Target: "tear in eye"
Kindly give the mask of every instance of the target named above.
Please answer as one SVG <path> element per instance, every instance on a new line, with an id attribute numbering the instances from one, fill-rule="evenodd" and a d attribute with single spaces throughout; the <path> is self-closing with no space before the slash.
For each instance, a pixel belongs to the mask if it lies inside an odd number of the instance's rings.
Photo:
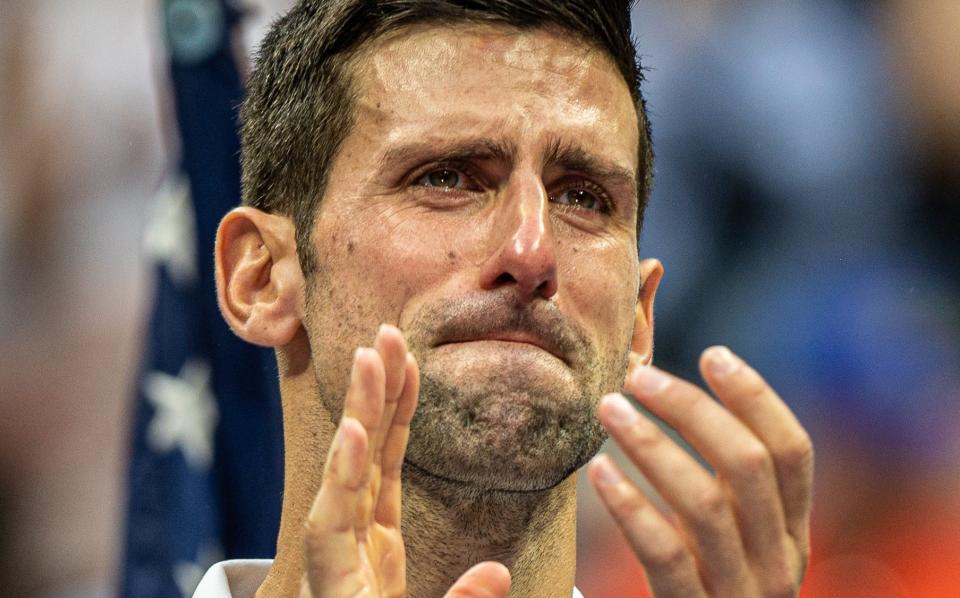
<path id="1" fill-rule="evenodd" d="M 566 190 L 553 198 L 556 203 L 563 204 L 590 210 L 601 210 L 603 207 L 603 203 L 595 194 L 588 190 L 580 188 L 575 188 Z"/>
<path id="2" fill-rule="evenodd" d="M 430 172 L 419 179 L 416 183 L 420 185 L 439 188 L 450 189 L 454 189 L 461 186 L 461 176 L 459 172 L 449 169 L 439 169 Z"/>

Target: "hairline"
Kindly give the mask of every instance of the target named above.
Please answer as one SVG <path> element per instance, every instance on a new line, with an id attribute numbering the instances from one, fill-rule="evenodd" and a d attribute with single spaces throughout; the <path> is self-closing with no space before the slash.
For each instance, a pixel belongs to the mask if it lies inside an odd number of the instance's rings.
<path id="1" fill-rule="evenodd" d="M 493 16 L 489 17 L 466 15 L 453 21 L 445 14 L 435 17 L 418 18 L 412 21 L 399 21 L 383 23 L 358 42 L 331 56 L 329 60 L 339 60 L 340 64 L 333 67 L 339 78 L 343 97 L 343 113 L 345 125 L 342 134 L 336 142 L 326 168 L 319 177 L 319 184 L 312 190 L 318 197 L 307 201 L 302 207 L 307 213 L 298 215 L 295 205 L 285 214 L 295 220 L 297 255 L 305 274 L 310 275 L 318 266 L 312 243 L 313 229 L 325 202 L 331 173 L 346 141 L 356 130 L 358 101 L 362 92 L 358 83 L 370 58 L 380 47 L 412 31 L 443 27 L 447 29 L 452 27 L 520 32 L 543 31 L 558 34 L 572 34 L 588 53 L 598 53 L 619 76 L 631 98 L 637 118 L 638 145 L 636 170 L 637 198 L 637 214 L 636 233 L 638 253 L 644 214 L 652 188 L 653 166 L 653 150 L 642 91 L 633 87 L 643 81 L 639 71 L 637 81 L 628 81 L 612 51 L 573 28 L 552 22 L 524 25 L 502 20 Z M 316 103 L 319 99 L 315 94 L 312 98 Z"/>

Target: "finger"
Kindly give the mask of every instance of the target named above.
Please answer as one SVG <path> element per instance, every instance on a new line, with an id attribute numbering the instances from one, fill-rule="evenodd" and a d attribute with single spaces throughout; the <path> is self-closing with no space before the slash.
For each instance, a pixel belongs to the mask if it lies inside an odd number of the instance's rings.
<path id="1" fill-rule="evenodd" d="M 642 403 L 672 426 L 712 464 L 721 478 L 732 490 L 742 541 L 752 559 L 764 562 L 771 566 L 784 564 L 786 529 L 783 507 L 771 454 L 762 441 L 733 413 L 724 408 L 698 387 L 648 365 L 635 370 L 627 386 Z"/>
<path id="2" fill-rule="evenodd" d="M 399 396 L 404 384 L 404 374 L 405 358 L 408 351 L 404 337 L 399 329 L 392 325 L 382 324 L 379 329 L 375 340 L 374 347 L 381 356 L 386 374 L 385 383 L 385 393 L 388 401 L 395 401 Z"/>
<path id="3" fill-rule="evenodd" d="M 588 476 L 604 504 L 628 541 L 644 568 L 653 594 L 660 598 L 705 596 L 694 558 L 676 529 L 660 514 L 643 493 L 626 478 L 606 455 L 598 455 L 588 467 Z"/>
<path id="4" fill-rule="evenodd" d="M 373 463 L 376 469 L 381 465 L 384 442 L 391 427 L 399 398 L 404 386 L 405 368 L 407 349 L 406 344 L 401 333 L 396 327 L 385 324 L 380 326 L 374 344 L 374 348 L 380 356 L 384 369 L 384 409 L 379 428 L 372 444 L 373 448 Z"/>
<path id="5" fill-rule="evenodd" d="M 381 469 L 381 488 L 375 511 L 375 519 L 383 525 L 399 527 L 401 514 L 401 472 L 410 432 L 410 425 L 416 408 L 419 391 L 419 370 L 413 354 L 407 353 L 405 360 L 404 386 L 399 397 L 391 426 L 384 442 Z"/>
<path id="6" fill-rule="evenodd" d="M 689 536 L 689 541 L 711 590 L 724 595 L 725 589 L 743 588 L 750 577 L 733 509 L 724 487 L 693 458 L 681 448 L 648 418 L 640 414 L 621 394 L 603 396 L 599 409 L 600 420 L 625 453 L 676 512 Z"/>
<path id="7" fill-rule="evenodd" d="M 511 584 L 511 578 L 508 570 L 503 564 L 492 562 L 483 562 L 475 565 L 461 576 L 445 595 L 445 598 L 506 598 Z"/>
<path id="8" fill-rule="evenodd" d="M 357 348 L 355 355 L 350 384 L 347 390 L 344 406 L 343 418 L 354 418 L 363 426 L 366 435 L 367 449 L 365 453 L 367 461 L 365 471 L 367 486 L 365 496 L 358 506 L 358 518 L 369 523 L 380 487 L 379 470 L 374 468 L 372 462 L 373 447 L 371 441 L 375 438 L 382 420 L 384 405 L 384 373 L 382 360 L 376 350 L 369 348 Z"/>
<path id="9" fill-rule="evenodd" d="M 813 447 L 809 436 L 790 409 L 756 371 L 725 347 L 711 347 L 705 351 L 701 359 L 701 370 L 707 382 L 718 397 L 753 433 L 766 447 L 771 456 L 782 501 L 786 527 L 802 546 L 807 547 L 813 476 Z"/>
<path id="10" fill-rule="evenodd" d="M 367 493 L 368 476 L 367 453 L 368 446 L 366 430 L 356 419 L 344 416 L 337 431 L 325 465 L 323 482 L 306 519 L 304 540 L 307 563 L 307 580 L 315 596 L 331 594 L 340 595 L 351 595 L 362 587 L 363 579 L 358 575 L 359 567 L 357 543 L 358 531 L 366 528 L 367 522 L 358 518 L 359 508 Z"/>
<path id="11" fill-rule="evenodd" d="M 385 375 L 383 363 L 378 352 L 372 348 L 360 347 L 355 352 L 350 382 L 347 391 L 344 404 L 343 416 L 353 418 L 360 422 L 366 430 L 368 439 L 372 440 L 376 435 L 382 419 L 384 407 L 384 391 Z"/>

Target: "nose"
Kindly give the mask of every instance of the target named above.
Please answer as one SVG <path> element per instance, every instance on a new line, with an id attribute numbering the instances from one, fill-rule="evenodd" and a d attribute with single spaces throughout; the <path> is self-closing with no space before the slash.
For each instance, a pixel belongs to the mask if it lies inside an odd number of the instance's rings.
<path id="1" fill-rule="evenodd" d="M 508 285 L 515 285 L 525 301 L 529 301 L 537 298 L 550 299 L 558 291 L 556 245 L 549 217 L 549 202 L 547 193 L 538 176 L 514 176 L 504 191 L 506 197 L 498 206 L 491 237 L 492 250 L 481 267 L 481 288 L 489 290 Z"/>

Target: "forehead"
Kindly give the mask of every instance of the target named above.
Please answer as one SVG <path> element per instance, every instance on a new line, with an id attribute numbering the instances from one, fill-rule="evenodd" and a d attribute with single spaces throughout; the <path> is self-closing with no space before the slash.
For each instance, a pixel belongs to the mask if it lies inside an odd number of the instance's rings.
<path id="1" fill-rule="evenodd" d="M 413 135 L 429 138 L 463 134 L 482 134 L 493 138 L 511 134 L 529 141 L 549 139 L 593 144 L 632 170 L 636 170 L 639 133 L 636 111 L 627 85 L 610 58 L 603 52 L 587 44 L 571 33 L 546 29 L 520 30 L 504 26 L 466 24 L 454 26 L 421 25 L 402 28 L 367 43 L 354 60 L 358 126 L 378 128 L 384 144 Z"/>

